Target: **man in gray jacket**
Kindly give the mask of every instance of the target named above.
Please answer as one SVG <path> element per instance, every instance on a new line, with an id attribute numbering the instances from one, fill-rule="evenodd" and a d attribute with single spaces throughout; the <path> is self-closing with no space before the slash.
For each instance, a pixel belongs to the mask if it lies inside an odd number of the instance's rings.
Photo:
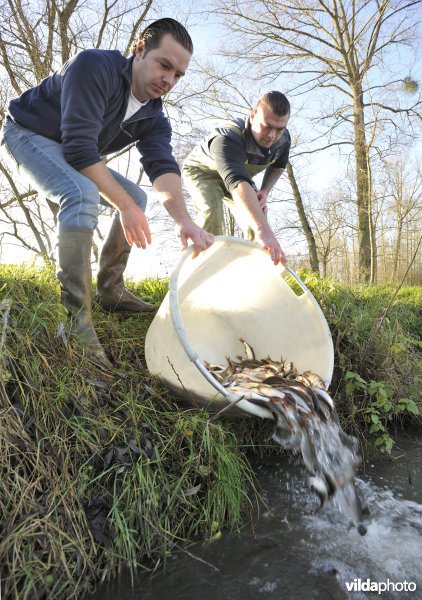
<path id="1" fill-rule="evenodd" d="M 100 255 L 96 300 L 107 310 L 153 311 L 154 307 L 133 295 L 124 287 L 123 275 L 132 245 L 144 248 L 151 243 L 151 236 L 145 212 L 147 196 L 140 187 L 106 166 L 101 157 L 135 143 L 145 171 L 177 226 L 182 248 L 186 248 L 188 239 L 194 243 L 194 256 L 212 244 L 213 237 L 195 224 L 187 212 L 181 185 L 180 170 L 172 154 L 170 125 L 163 113 L 161 97 L 170 91 L 186 71 L 193 51 L 192 41 L 186 29 L 174 19 L 165 18 L 150 24 L 139 36 L 129 59 L 117 51 L 86 50 L 79 53 L 55 73 L 11 102 L 3 132 L 2 149 L 7 158 L 11 158 L 17 171 L 48 198 L 59 203 L 58 224 L 58 258 L 57 275 L 61 285 L 62 301 L 71 318 L 71 332 L 77 339 L 82 349 L 104 368 L 112 368 L 97 337 L 92 320 L 91 275 L 90 263 L 93 231 L 98 223 L 99 203 L 104 201 L 116 208 L 116 214 Z"/>
<path id="2" fill-rule="evenodd" d="M 248 116 L 244 119 L 239 118 L 221 123 L 204 141 L 195 147 L 184 162 L 183 173 L 185 182 L 197 210 L 199 224 L 214 235 L 223 235 L 225 231 L 224 216 L 224 204 L 228 207 L 245 233 L 252 229 L 252 237 L 266 249 L 275 263 L 281 262 L 285 264 L 284 254 L 267 220 L 267 201 L 269 193 L 283 172 L 288 161 L 290 146 L 290 135 L 286 128 L 290 114 L 290 105 L 285 95 L 278 91 L 272 91 L 263 96 Z M 256 188 L 253 177 L 262 171 L 264 174 L 260 190 Z"/>

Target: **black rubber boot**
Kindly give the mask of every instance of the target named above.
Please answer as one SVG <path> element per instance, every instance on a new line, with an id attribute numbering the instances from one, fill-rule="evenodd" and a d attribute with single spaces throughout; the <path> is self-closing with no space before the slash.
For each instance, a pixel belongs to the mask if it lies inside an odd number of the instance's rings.
<path id="1" fill-rule="evenodd" d="M 70 333 L 77 341 L 84 354 L 90 357 L 98 366 L 110 371 L 114 368 L 107 357 L 97 337 L 92 320 L 92 292 L 91 288 L 92 280 L 91 265 L 92 231 L 67 230 L 59 231 L 58 242 L 58 255 L 57 276 L 61 285 L 61 300 L 68 312 L 70 319 Z"/>
<path id="2" fill-rule="evenodd" d="M 118 311 L 145 312 L 152 312 L 156 310 L 155 306 L 142 300 L 127 290 L 124 285 L 123 274 L 128 262 L 131 247 L 126 240 L 122 226 L 119 217 L 114 217 L 110 231 L 101 251 L 99 263 L 99 269 L 97 277 L 97 289 L 96 300 L 105 310 L 113 312 Z"/>

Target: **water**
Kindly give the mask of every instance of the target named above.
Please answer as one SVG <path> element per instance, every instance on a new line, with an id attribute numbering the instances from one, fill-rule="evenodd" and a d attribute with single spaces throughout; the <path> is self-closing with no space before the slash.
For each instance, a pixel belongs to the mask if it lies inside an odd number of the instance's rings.
<path id="1" fill-rule="evenodd" d="M 259 516 L 239 533 L 224 532 L 220 539 L 208 544 L 194 544 L 187 548 L 190 553 L 208 563 L 200 562 L 181 552 L 175 553 L 168 561 L 166 571 L 150 576 L 142 575 L 131 584 L 127 574 L 100 589 L 97 597 L 103 600 L 212 600 L 216 597 L 223 600 L 296 599 L 340 600 L 347 598 L 354 600 L 377 598 L 390 599 L 422 599 L 422 478 L 420 474 L 422 455 L 422 438 L 401 435 L 397 442 L 402 458 L 393 462 L 389 461 L 365 464 L 365 470 L 358 473 L 357 482 L 358 493 L 368 505 L 373 517 L 365 537 L 360 536 L 354 527 L 349 529 L 343 515 L 330 504 L 326 504 L 321 511 L 315 514 L 319 502 L 309 489 L 307 472 L 286 457 L 271 457 L 253 461 L 264 505 Z M 347 591 L 347 584 L 357 586 L 360 578 L 360 585 L 390 584 L 390 590 L 382 593 L 362 591 Z M 406 582 L 416 584 L 416 591 L 396 591 Z"/>
<path id="2" fill-rule="evenodd" d="M 291 404 L 288 411 L 283 404 L 283 400 L 272 401 L 273 410 L 277 411 L 278 421 L 273 439 L 285 447 L 289 447 L 301 453 L 304 464 L 312 476 L 309 480 L 311 489 L 315 491 L 320 499 L 320 509 L 330 497 L 339 511 L 356 526 L 361 536 L 366 533 L 365 514 L 366 508 L 362 503 L 356 491 L 355 480 L 356 468 L 359 463 L 358 444 L 357 440 L 345 434 L 338 424 L 337 419 L 333 420 L 328 414 L 321 412 L 323 419 L 306 405 L 307 412 L 302 412 L 297 404 Z M 287 441 L 285 437 L 286 428 L 289 432 Z"/>
<path id="3" fill-rule="evenodd" d="M 287 363 L 281 356 L 280 361 L 275 361 L 270 357 L 257 360 L 253 349 L 244 339 L 240 339 L 244 346 L 246 357 L 238 356 L 236 361 L 227 357 L 227 365 L 213 365 L 205 363 L 208 370 L 221 385 L 254 404 L 265 407 L 273 416 L 275 425 L 273 439 L 282 446 L 301 453 L 304 464 L 311 474 L 310 485 L 320 499 L 321 508 L 328 498 L 335 498 L 338 509 L 349 517 L 362 536 L 366 533 L 366 508 L 357 495 L 354 478 L 359 460 L 357 440 L 349 436 L 340 428 L 333 401 L 326 391 L 324 381 L 310 370 L 300 374 L 291 362 Z"/>

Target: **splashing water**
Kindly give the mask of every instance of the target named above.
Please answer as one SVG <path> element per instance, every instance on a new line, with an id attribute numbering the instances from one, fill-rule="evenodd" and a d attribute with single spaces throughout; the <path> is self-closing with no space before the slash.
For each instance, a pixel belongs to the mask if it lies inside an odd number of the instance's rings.
<path id="1" fill-rule="evenodd" d="M 287 363 L 283 358 L 278 362 L 269 358 L 257 360 L 251 346 L 241 338 L 246 350 L 246 359 L 238 356 L 236 361 L 227 358 L 228 366 L 206 364 L 208 369 L 224 386 L 252 403 L 265 407 L 271 412 L 275 425 L 272 439 L 283 447 L 300 453 L 307 469 L 310 473 L 310 486 L 320 499 L 320 510 L 327 500 L 332 499 L 341 513 L 347 516 L 362 536 L 367 532 L 365 521 L 369 514 L 367 508 L 363 506 L 357 493 L 355 483 L 355 473 L 359 463 L 358 444 L 356 439 L 346 434 L 339 425 L 333 402 L 326 390 L 324 384 L 319 376 L 309 371 L 299 374 L 291 363 Z"/>
<path id="2" fill-rule="evenodd" d="M 342 588 L 346 590 L 346 582 L 360 581 L 397 582 L 414 582 L 419 591 L 422 586 L 422 577 L 420 569 L 422 562 L 422 505 L 410 500 L 402 500 L 390 490 L 383 490 L 371 483 L 358 480 L 359 488 L 374 508 L 370 527 L 364 539 L 351 536 L 341 536 L 338 523 L 329 515 L 315 521 L 305 515 L 302 523 L 308 531 L 312 531 L 312 537 L 302 542 L 312 556 L 310 573 L 322 573 L 335 570 Z M 385 597 L 399 600 L 404 597 L 421 598 L 420 593 L 409 594 L 390 591 Z M 366 600 L 368 593 L 353 592 L 350 597 L 357 600 Z"/>

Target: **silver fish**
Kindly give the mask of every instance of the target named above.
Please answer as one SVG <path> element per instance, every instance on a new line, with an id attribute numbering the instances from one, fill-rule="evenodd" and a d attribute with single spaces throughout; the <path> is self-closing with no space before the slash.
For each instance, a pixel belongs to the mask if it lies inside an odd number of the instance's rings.
<path id="1" fill-rule="evenodd" d="M 327 392 L 322 378 L 309 370 L 299 374 L 292 362 L 287 362 L 282 356 L 279 362 L 272 360 L 269 355 L 264 359 L 258 360 L 252 347 L 241 337 L 247 357 L 237 356 L 237 361 L 226 357 L 227 366 L 205 364 L 207 368 L 224 386 L 250 402 L 268 409 L 273 417 L 274 425 L 272 439 L 284 447 L 300 452 L 305 466 L 310 474 L 310 486 L 320 499 L 319 511 L 328 499 L 339 493 L 352 516 L 352 521 L 362 536 L 366 531 L 365 519 L 367 515 L 356 491 L 354 478 L 358 462 L 357 455 L 357 442 L 340 428 L 333 401 Z"/>
<path id="2" fill-rule="evenodd" d="M 240 340 L 243 344 L 244 346 L 247 359 L 251 360 L 255 360 L 255 354 L 253 348 L 242 338 L 240 338 Z"/>

